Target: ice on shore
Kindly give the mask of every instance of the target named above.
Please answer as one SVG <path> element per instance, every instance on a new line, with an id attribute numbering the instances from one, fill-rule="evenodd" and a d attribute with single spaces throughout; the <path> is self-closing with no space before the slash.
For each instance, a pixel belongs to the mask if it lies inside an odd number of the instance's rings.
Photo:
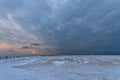
<path id="1" fill-rule="evenodd" d="M 76 55 L 78 56 L 44 56 L 32 57 L 28 57 L 12 59 L 6 59 L 0 60 L 0 79 L 3 80 L 120 80 L 120 56 L 84 56 L 80 56 Z"/>

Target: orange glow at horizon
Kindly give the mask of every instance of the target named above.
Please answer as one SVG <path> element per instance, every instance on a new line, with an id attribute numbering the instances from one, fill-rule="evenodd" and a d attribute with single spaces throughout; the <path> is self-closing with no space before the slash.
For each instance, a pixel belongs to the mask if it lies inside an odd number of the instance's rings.
<path id="1" fill-rule="evenodd" d="M 28 49 L 30 50 L 24 50 L 23 49 L 24 53 L 28 53 L 34 55 L 36 55 L 38 52 L 37 51 L 33 49 Z"/>
<path id="2" fill-rule="evenodd" d="M 37 51 L 36 50 L 32 50 L 32 54 L 37 54 Z"/>
<path id="3" fill-rule="evenodd" d="M 23 45 L 18 45 L 12 44 L 5 42 L 0 41 L 0 55 L 39 55 L 37 54 L 42 55 L 54 55 L 58 54 L 58 52 L 54 50 L 53 51 L 54 47 L 50 45 L 49 46 L 45 45 L 40 46 L 38 47 L 39 46 L 35 47 L 37 46 L 30 48 L 23 48 Z"/>
<path id="4" fill-rule="evenodd" d="M 0 50 L 2 50 L 6 49 L 4 50 L 14 48 L 20 48 L 17 46 L 13 45 L 3 42 L 0 44 Z"/>
<path id="5" fill-rule="evenodd" d="M 6 54 L 11 53 L 11 54 L 15 53 L 16 55 L 19 54 L 28 55 L 26 54 L 31 55 L 29 54 L 33 55 L 37 54 L 37 51 L 33 49 L 21 49 L 21 46 L 18 46 L 10 44 L 3 42 L 0 44 L 0 54 L 4 54 L 2 53 Z"/>

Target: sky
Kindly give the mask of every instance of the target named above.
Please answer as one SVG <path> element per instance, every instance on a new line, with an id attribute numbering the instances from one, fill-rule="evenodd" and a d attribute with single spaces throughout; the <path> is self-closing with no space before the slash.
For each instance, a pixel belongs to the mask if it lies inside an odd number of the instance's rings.
<path id="1" fill-rule="evenodd" d="M 118 0 L 0 0 L 0 55 L 65 55 L 70 54 L 68 55 L 75 54 L 120 54 L 120 1 Z"/>

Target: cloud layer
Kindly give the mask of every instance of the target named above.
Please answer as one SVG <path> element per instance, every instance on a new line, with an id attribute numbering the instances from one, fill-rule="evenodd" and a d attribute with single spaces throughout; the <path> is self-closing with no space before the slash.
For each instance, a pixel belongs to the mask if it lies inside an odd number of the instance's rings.
<path id="1" fill-rule="evenodd" d="M 45 0 L 14 0 L 10 1 L 6 0 L 0 0 L 0 42 L 1 40 L 0 49 L 4 44 L 9 44 L 9 49 L 4 49 L 4 54 L 9 52 L 13 45 L 19 47 L 17 52 L 15 52 L 16 48 L 14 48 L 14 50 L 15 54 L 20 53 L 18 54 L 23 54 L 27 51 L 28 54 L 33 54 L 31 53 L 44 55 L 61 54 L 119 54 L 120 50 L 120 33 L 119 35 L 120 27 L 120 1 L 118 0 L 102 0 L 98 1 L 94 0 Z M 0 53 L 2 54 L 2 50 Z"/>

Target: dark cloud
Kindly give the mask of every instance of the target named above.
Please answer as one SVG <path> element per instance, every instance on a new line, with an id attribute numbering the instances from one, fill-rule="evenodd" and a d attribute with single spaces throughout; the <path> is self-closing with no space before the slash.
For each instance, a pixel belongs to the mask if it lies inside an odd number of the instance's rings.
<path id="1" fill-rule="evenodd" d="M 31 45 L 36 46 L 40 46 L 40 44 L 38 43 L 31 43 Z"/>
<path id="2" fill-rule="evenodd" d="M 8 51 L 10 52 L 14 52 L 14 49 L 9 49 Z"/>
<path id="3" fill-rule="evenodd" d="M 4 39 L 9 42 L 10 42 L 10 37 L 14 37 L 11 42 L 19 43 L 21 45 L 28 45 L 28 44 L 35 47 L 40 46 L 46 46 L 48 47 L 43 50 L 51 50 L 51 45 L 55 47 L 57 47 L 52 49 L 54 51 L 58 51 L 59 54 L 101 54 L 116 53 L 120 52 L 120 36 L 119 32 L 120 30 L 120 22 L 119 24 L 120 18 L 120 1 L 118 0 L 101 0 L 99 1 L 95 0 L 89 1 L 91 0 L 33 0 L 22 0 L 18 1 L 14 0 L 13 1 L 1 0 L 0 3 L 0 13 L 1 19 L 8 18 L 8 20 L 7 24 L 11 26 L 14 26 L 15 29 L 9 27 L 5 27 L 8 29 L 4 30 L 6 29 L 0 27 L 4 32 L 0 33 L 1 35 L 2 33 L 2 37 L 6 37 L 8 36 L 9 37 Z M 30 46 L 24 46 L 22 47 L 26 49 L 31 48 Z M 3 22 L 0 23 L 3 24 Z M 15 26 L 17 25 L 18 27 Z"/>
<path id="4" fill-rule="evenodd" d="M 23 49 L 30 49 L 34 47 L 31 46 L 22 46 Z"/>

